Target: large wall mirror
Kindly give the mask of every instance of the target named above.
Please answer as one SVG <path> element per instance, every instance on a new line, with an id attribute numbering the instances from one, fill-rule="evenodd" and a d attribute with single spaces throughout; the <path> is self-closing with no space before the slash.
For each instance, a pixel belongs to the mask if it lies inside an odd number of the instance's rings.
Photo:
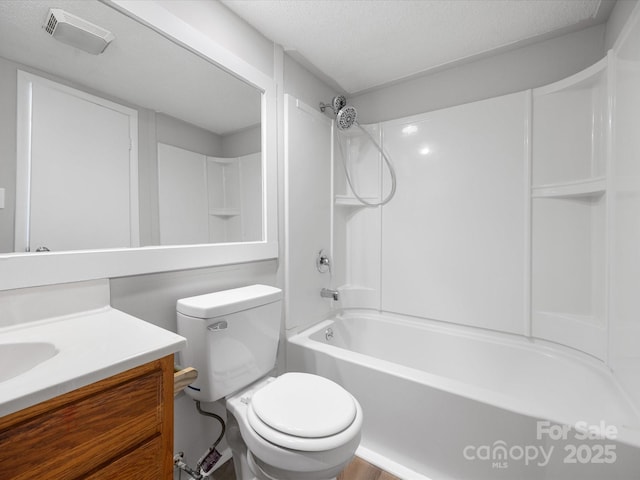
<path id="1" fill-rule="evenodd" d="M 275 214 L 275 90 L 272 80 L 217 45 L 204 35 L 154 2 L 79 0 L 3 0 L 0 4 L 0 125 L 0 260 L 7 268 L 0 276 L 0 289 L 273 258 L 277 253 Z M 111 41 L 101 53 L 83 51 L 96 47 L 76 35 L 77 24 Z"/>

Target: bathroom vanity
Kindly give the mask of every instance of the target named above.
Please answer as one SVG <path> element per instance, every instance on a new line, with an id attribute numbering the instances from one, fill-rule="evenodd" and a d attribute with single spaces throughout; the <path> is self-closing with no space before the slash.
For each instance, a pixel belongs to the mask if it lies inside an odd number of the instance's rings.
<path id="1" fill-rule="evenodd" d="M 173 466 L 173 355 L 169 355 L 30 407 L 0 418 L 0 478 L 7 479 L 31 478 L 64 480 L 79 479 L 118 479 L 159 480 L 172 478 Z"/>
<path id="2" fill-rule="evenodd" d="M 0 480 L 39 479 L 43 480 L 104 479 L 168 480 L 172 478 L 173 466 L 174 354 L 186 345 L 185 339 L 174 333 L 111 307 L 108 281 L 101 280 L 59 286 L 24 289 L 10 293 L 0 292 L 0 389 Z"/>

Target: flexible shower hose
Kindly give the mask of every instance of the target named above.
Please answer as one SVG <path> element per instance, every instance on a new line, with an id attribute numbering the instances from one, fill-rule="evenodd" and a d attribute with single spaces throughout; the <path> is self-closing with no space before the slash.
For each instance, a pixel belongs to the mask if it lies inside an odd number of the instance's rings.
<path id="1" fill-rule="evenodd" d="M 385 205 L 391 201 L 395 194 L 396 190 L 397 182 L 395 169 L 390 159 L 383 149 L 375 140 L 371 134 L 357 122 L 354 122 L 357 127 L 367 136 L 379 152 L 381 155 L 389 171 L 391 179 L 391 188 L 389 194 L 379 202 L 370 202 L 361 197 L 357 192 L 354 187 L 348 167 L 345 153 L 339 138 L 337 138 L 344 170 L 347 182 L 356 199 L 365 206 L 371 208 Z M 338 130 L 336 130 L 336 135 L 338 135 Z"/>

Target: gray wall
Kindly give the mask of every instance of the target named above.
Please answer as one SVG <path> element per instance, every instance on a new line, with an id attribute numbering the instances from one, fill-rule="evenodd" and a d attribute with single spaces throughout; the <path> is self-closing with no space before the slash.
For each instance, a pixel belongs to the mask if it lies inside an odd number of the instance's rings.
<path id="1" fill-rule="evenodd" d="M 584 69 L 601 59 L 605 54 L 605 25 L 600 25 L 473 61 L 354 96 L 348 99 L 358 110 L 358 120 L 364 124 L 379 122 L 516 92 L 552 83 Z"/>
<path id="2" fill-rule="evenodd" d="M 284 60 L 284 93 L 291 95 L 310 106 L 314 107 L 319 106 L 319 102 L 329 103 L 334 96 L 340 93 L 315 76 L 307 69 L 290 56 L 285 53 Z"/>
<path id="3" fill-rule="evenodd" d="M 14 252 L 14 221 L 16 174 L 16 124 L 17 92 L 16 73 L 15 68 L 0 58 L 0 188 L 5 188 L 5 208 L 0 210 L 0 252 Z"/>
<path id="4" fill-rule="evenodd" d="M 237 132 L 225 135 L 222 138 L 221 156 L 227 158 L 238 157 L 262 151 L 261 150 L 261 125 L 256 125 Z"/>
<path id="5" fill-rule="evenodd" d="M 221 155 L 223 151 L 222 144 L 222 137 L 214 133 L 164 114 L 158 113 L 156 116 L 156 138 L 157 142 L 164 143 L 206 155 L 212 156 Z"/>
<path id="6" fill-rule="evenodd" d="M 633 9 L 638 4 L 638 0 L 617 0 L 608 20 L 606 26 L 605 45 L 607 50 L 613 46 L 617 39 L 626 21 L 629 17 Z"/>

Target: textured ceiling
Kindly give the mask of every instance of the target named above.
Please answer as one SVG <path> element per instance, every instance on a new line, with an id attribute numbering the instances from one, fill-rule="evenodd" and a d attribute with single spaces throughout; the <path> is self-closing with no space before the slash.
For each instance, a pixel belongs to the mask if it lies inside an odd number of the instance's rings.
<path id="1" fill-rule="evenodd" d="M 225 134 L 258 124 L 261 120 L 261 94 L 257 90 L 112 8 L 95 0 L 0 0 L 0 56 L 54 75 L 108 96 L 172 116 L 219 134 Z M 50 7 L 60 8 L 113 32 L 116 38 L 101 55 L 92 55 L 54 40 L 41 28 Z"/>
<path id="2" fill-rule="evenodd" d="M 577 29 L 605 21 L 614 3 L 610 0 L 220 0 L 228 7 L 268 38 L 281 45 L 308 66 L 325 74 L 347 93 L 355 93 L 490 52 Z"/>

